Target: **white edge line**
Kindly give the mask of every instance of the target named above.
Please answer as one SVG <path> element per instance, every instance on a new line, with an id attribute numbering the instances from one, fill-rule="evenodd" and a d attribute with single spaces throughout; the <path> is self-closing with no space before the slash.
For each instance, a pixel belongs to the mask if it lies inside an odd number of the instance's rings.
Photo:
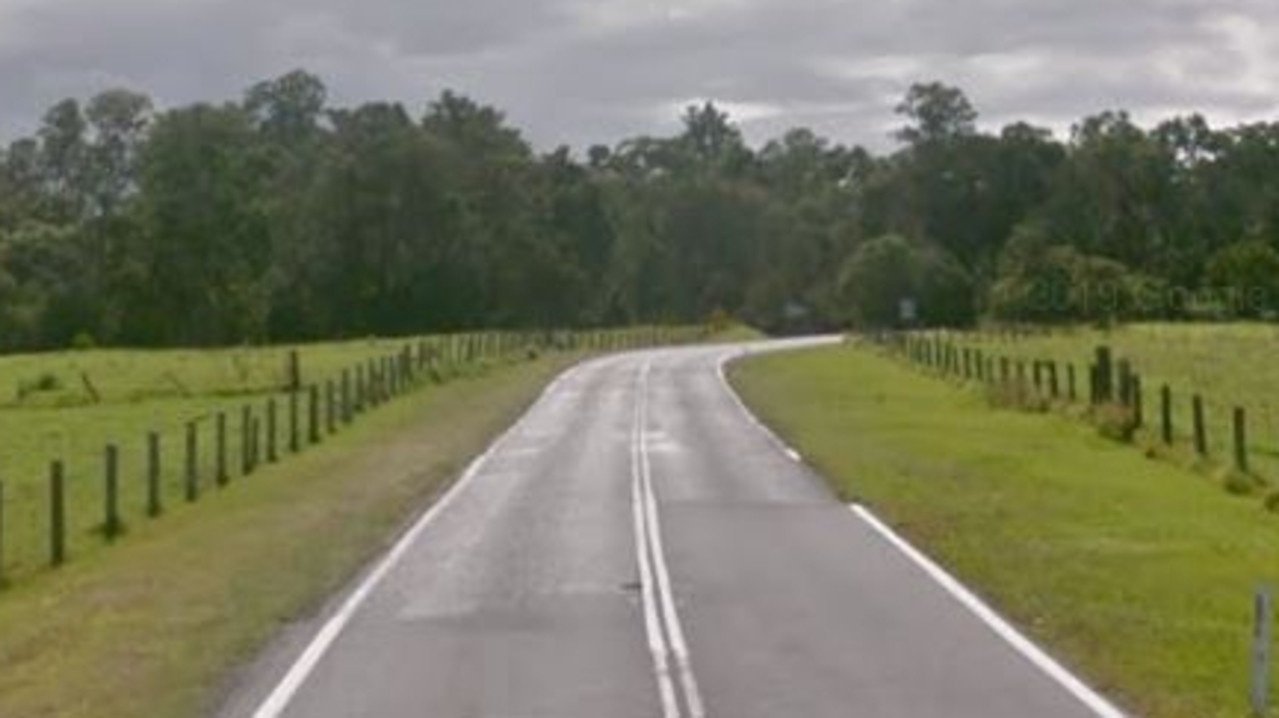
<path id="1" fill-rule="evenodd" d="M 881 521 L 866 507 L 855 504 L 848 507 L 883 538 L 900 551 L 960 603 L 1023 656 L 1101 718 L 1129 718 L 1123 712 L 1069 671 L 1010 624 L 961 583 Z M 751 353 L 745 349 L 721 357 L 717 363 L 716 372 L 720 382 L 746 419 L 796 462 L 801 460 L 799 453 L 790 447 L 754 414 L 745 404 L 726 378 L 725 367 L 729 361 Z"/>
<path id="2" fill-rule="evenodd" d="M 1008 622 L 955 578 L 900 536 L 864 506 L 853 504 L 849 508 L 881 537 L 912 561 L 959 603 L 987 625 L 990 629 L 1030 662 L 1101 718 L 1126 718 L 1125 714 L 1105 698 L 1088 686 Z"/>
<path id="3" fill-rule="evenodd" d="M 725 367 L 728 361 L 750 353 L 744 350 L 731 354 L 726 354 L 719 359 L 716 365 L 716 373 L 720 383 L 740 411 L 750 423 L 754 426 L 772 443 L 791 460 L 796 463 L 803 463 L 803 457 L 799 452 L 790 446 L 761 421 L 754 414 L 745 404 L 726 378 Z"/>
<path id="4" fill-rule="evenodd" d="M 395 566 L 416 540 L 456 498 L 483 468 L 491 457 L 525 421 L 530 414 L 567 379 L 586 364 L 581 363 L 563 372 L 550 383 L 521 417 L 501 435 L 478 457 L 474 459 L 462 475 L 401 537 L 320 629 L 265 700 L 253 714 L 253 718 L 278 718 L 341 632 L 374 589 Z"/>

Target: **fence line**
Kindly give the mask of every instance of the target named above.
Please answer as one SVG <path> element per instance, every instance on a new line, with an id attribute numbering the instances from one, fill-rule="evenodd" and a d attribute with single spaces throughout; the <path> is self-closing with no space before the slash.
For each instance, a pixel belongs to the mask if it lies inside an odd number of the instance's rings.
<path id="1" fill-rule="evenodd" d="M 603 352 L 700 341 L 711 333 L 707 326 L 690 326 L 575 331 L 555 330 L 464 333 L 407 340 L 376 356 L 356 361 L 320 377 L 304 375 L 306 355 L 295 348 L 284 351 L 284 381 L 274 391 L 228 402 L 209 412 L 177 421 L 179 440 L 166 443 L 164 433 L 154 427 L 138 436 L 138 454 L 131 454 L 130 441 L 104 441 L 100 466 L 69 464 L 66 456 L 55 456 L 49 463 L 44 491 L 9 474 L 0 480 L 0 586 L 61 565 L 84 552 L 124 540 L 131 521 L 156 521 L 172 510 L 171 495 L 192 506 L 202 502 L 206 480 L 212 487 L 229 490 L 238 480 L 254 475 L 262 463 L 282 462 L 320 444 L 373 409 L 424 386 L 441 384 L 495 363 L 531 360 L 549 351 Z"/>
<path id="2" fill-rule="evenodd" d="M 911 365 L 933 375 L 952 381 L 973 382 L 1001 392 L 1005 401 L 1042 409 L 1054 404 L 1074 405 L 1078 400 L 1075 363 L 1051 359 L 1032 359 L 1028 370 L 1025 358 L 989 354 L 984 346 L 963 343 L 965 335 L 940 332 L 877 333 L 871 339 Z M 1141 375 L 1130 359 L 1117 357 L 1109 345 L 1098 345 L 1087 367 L 1087 411 L 1126 441 L 1147 424 L 1145 389 Z M 1237 405 L 1218 408 L 1229 413 L 1229 430 L 1220 435 L 1227 446 L 1214 447 L 1209 429 L 1211 404 L 1199 392 L 1189 395 L 1190 423 L 1190 445 L 1198 458 L 1210 459 L 1219 453 L 1230 460 L 1229 466 L 1243 475 L 1256 475 L 1251 458 L 1247 410 Z M 1178 445 L 1174 422 L 1176 395 L 1170 384 L 1162 383 L 1158 392 L 1158 427 L 1154 436 L 1166 447 Z M 1017 341 L 1018 332 L 999 333 L 995 338 L 999 342 Z M 1059 381 L 1063 373 L 1066 379 L 1064 396 Z"/>

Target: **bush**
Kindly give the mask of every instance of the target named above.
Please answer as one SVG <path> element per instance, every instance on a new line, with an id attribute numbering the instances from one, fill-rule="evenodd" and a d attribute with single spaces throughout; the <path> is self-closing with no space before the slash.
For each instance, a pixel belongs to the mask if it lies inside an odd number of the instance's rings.
<path id="1" fill-rule="evenodd" d="M 992 317 L 999 320 L 1017 322 L 1058 323 L 1084 321 L 1103 327 L 1121 319 L 1158 318 L 1168 314 L 1163 299 L 1168 293 L 1161 282 L 1130 270 L 1121 263 L 1102 257 L 1081 253 L 1074 245 L 1055 243 L 1040 227 L 1024 225 L 1017 228 L 999 257 L 998 274 L 987 295 L 987 306 Z"/>
<path id="2" fill-rule="evenodd" d="M 1229 316 L 1248 318 L 1258 318 L 1279 307 L 1279 254 L 1268 242 L 1253 239 L 1235 243 L 1219 251 L 1209 260 L 1206 272 L 1206 278 L 1209 285 L 1216 290 L 1222 303 L 1221 309 Z"/>
<path id="3" fill-rule="evenodd" d="M 857 324 L 865 329 L 903 326 L 902 305 L 905 300 L 913 300 L 917 314 L 912 324 L 926 326 L 965 326 L 975 321 L 975 311 L 972 278 L 959 262 L 942 247 L 891 234 L 866 241 L 855 250 L 841 269 L 839 284 L 840 298 Z"/>
<path id="4" fill-rule="evenodd" d="M 1039 413 L 1047 412 L 1051 405 L 1049 401 L 1037 392 L 1029 382 L 1012 380 L 1007 382 L 997 382 L 987 386 L 986 393 L 988 404 L 993 407 Z"/>
<path id="5" fill-rule="evenodd" d="M 1257 478 L 1250 474 L 1236 470 L 1225 470 L 1220 480 L 1227 493 L 1238 496 L 1249 496 L 1262 485 Z"/>
<path id="6" fill-rule="evenodd" d="M 711 312 L 706 321 L 713 332 L 721 332 L 730 328 L 734 323 L 734 318 L 721 307 L 718 307 Z"/>
<path id="7" fill-rule="evenodd" d="M 1273 490 L 1266 497 L 1264 503 L 1266 510 L 1272 513 L 1279 513 L 1279 490 Z"/>
<path id="8" fill-rule="evenodd" d="M 62 382 L 58 376 L 50 372 L 41 373 L 36 379 L 22 381 L 18 383 L 16 395 L 18 400 L 22 401 L 32 394 L 39 393 L 47 393 L 59 391 L 62 387 Z"/>
<path id="9" fill-rule="evenodd" d="M 93 349 L 97 347 L 97 343 L 92 334 L 83 331 L 78 333 L 72 338 L 71 347 L 74 350 L 81 351 Z"/>
<path id="10" fill-rule="evenodd" d="M 1131 443 L 1138 427 L 1135 414 L 1132 409 L 1116 404 L 1108 404 L 1094 408 L 1093 418 L 1100 435 L 1106 438 L 1124 443 Z"/>
<path id="11" fill-rule="evenodd" d="M 33 387 L 35 391 L 49 392 L 61 389 L 62 385 L 61 381 L 57 375 L 49 372 L 45 372 L 38 377 L 34 383 Z"/>

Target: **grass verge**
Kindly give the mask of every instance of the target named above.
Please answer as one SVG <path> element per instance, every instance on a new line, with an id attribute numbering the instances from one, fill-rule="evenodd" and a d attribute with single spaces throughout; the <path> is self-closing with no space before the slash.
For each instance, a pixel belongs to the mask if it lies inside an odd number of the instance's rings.
<path id="1" fill-rule="evenodd" d="M 1272 360 L 1279 329 L 1274 324 L 1246 323 L 1154 323 L 1125 325 L 1109 329 L 1070 327 L 1012 338 L 1005 335 L 982 333 L 953 334 L 956 343 L 983 349 L 989 354 L 1027 361 L 1048 359 L 1076 364 L 1081 388 L 1086 397 L 1087 368 L 1098 345 L 1109 345 L 1117 358 L 1128 359 L 1141 375 L 1145 397 L 1147 430 L 1153 436 L 1158 434 L 1160 385 L 1168 384 L 1172 392 L 1172 423 L 1176 442 L 1181 449 L 1192 445 L 1192 395 L 1199 394 L 1203 399 L 1209 462 L 1219 468 L 1232 465 L 1232 412 L 1235 407 L 1246 407 L 1251 472 L 1279 485 L 1279 453 L 1275 449 L 1275 439 L 1279 434 L 1279 409 L 1270 395 L 1279 378 L 1279 366 Z"/>
<path id="2" fill-rule="evenodd" d="M 194 716 L 210 711 L 235 667 L 247 661 L 284 624 L 314 607 L 384 546 L 387 538 L 519 412 L 569 359 L 563 355 L 501 368 L 420 391 L 386 405 L 315 450 L 238 482 L 233 490 L 208 495 L 199 511 L 177 512 L 161 520 L 138 525 L 120 549 L 97 552 L 14 587 L 0 596 L 0 716 L 100 718 Z"/>
<path id="3" fill-rule="evenodd" d="M 990 409 L 983 396 L 913 372 L 866 349 L 843 347 L 755 357 L 731 367 L 731 378 L 749 404 L 808 458 L 844 499 L 865 502 L 1105 692 L 1142 715 L 1172 718 L 1247 716 L 1252 591 L 1260 583 L 1279 579 L 1279 519 L 1252 502 L 1228 495 L 1195 474 L 1103 438 L 1092 427 L 1065 416 Z"/>

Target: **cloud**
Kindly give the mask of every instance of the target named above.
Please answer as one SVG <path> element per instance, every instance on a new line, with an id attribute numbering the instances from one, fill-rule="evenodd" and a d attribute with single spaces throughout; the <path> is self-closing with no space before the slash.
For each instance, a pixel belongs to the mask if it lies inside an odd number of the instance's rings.
<path id="1" fill-rule="evenodd" d="M 1145 122 L 1178 112 L 1201 111 L 1218 124 L 1269 117 L 1279 112 L 1279 7 L 1268 0 L 966 0 L 885 0 L 871 4 L 839 0 L 350 0 L 0 0 L 0 138 L 33 130 L 44 109 L 60 99 L 123 85 L 151 93 L 162 105 L 236 98 L 250 84 L 301 65 L 322 74 L 337 104 L 392 98 L 417 110 L 444 88 L 454 88 L 503 108 L 539 147 L 612 143 L 632 134 L 658 134 L 677 130 L 680 103 L 714 98 L 737 117 L 749 139 L 757 143 L 794 125 L 807 125 L 840 141 L 884 147 L 897 120 L 891 110 L 912 81 L 938 79 L 962 86 L 979 109 L 987 128 L 1025 117 L 1063 132 L 1081 116 L 1121 106 Z"/>

